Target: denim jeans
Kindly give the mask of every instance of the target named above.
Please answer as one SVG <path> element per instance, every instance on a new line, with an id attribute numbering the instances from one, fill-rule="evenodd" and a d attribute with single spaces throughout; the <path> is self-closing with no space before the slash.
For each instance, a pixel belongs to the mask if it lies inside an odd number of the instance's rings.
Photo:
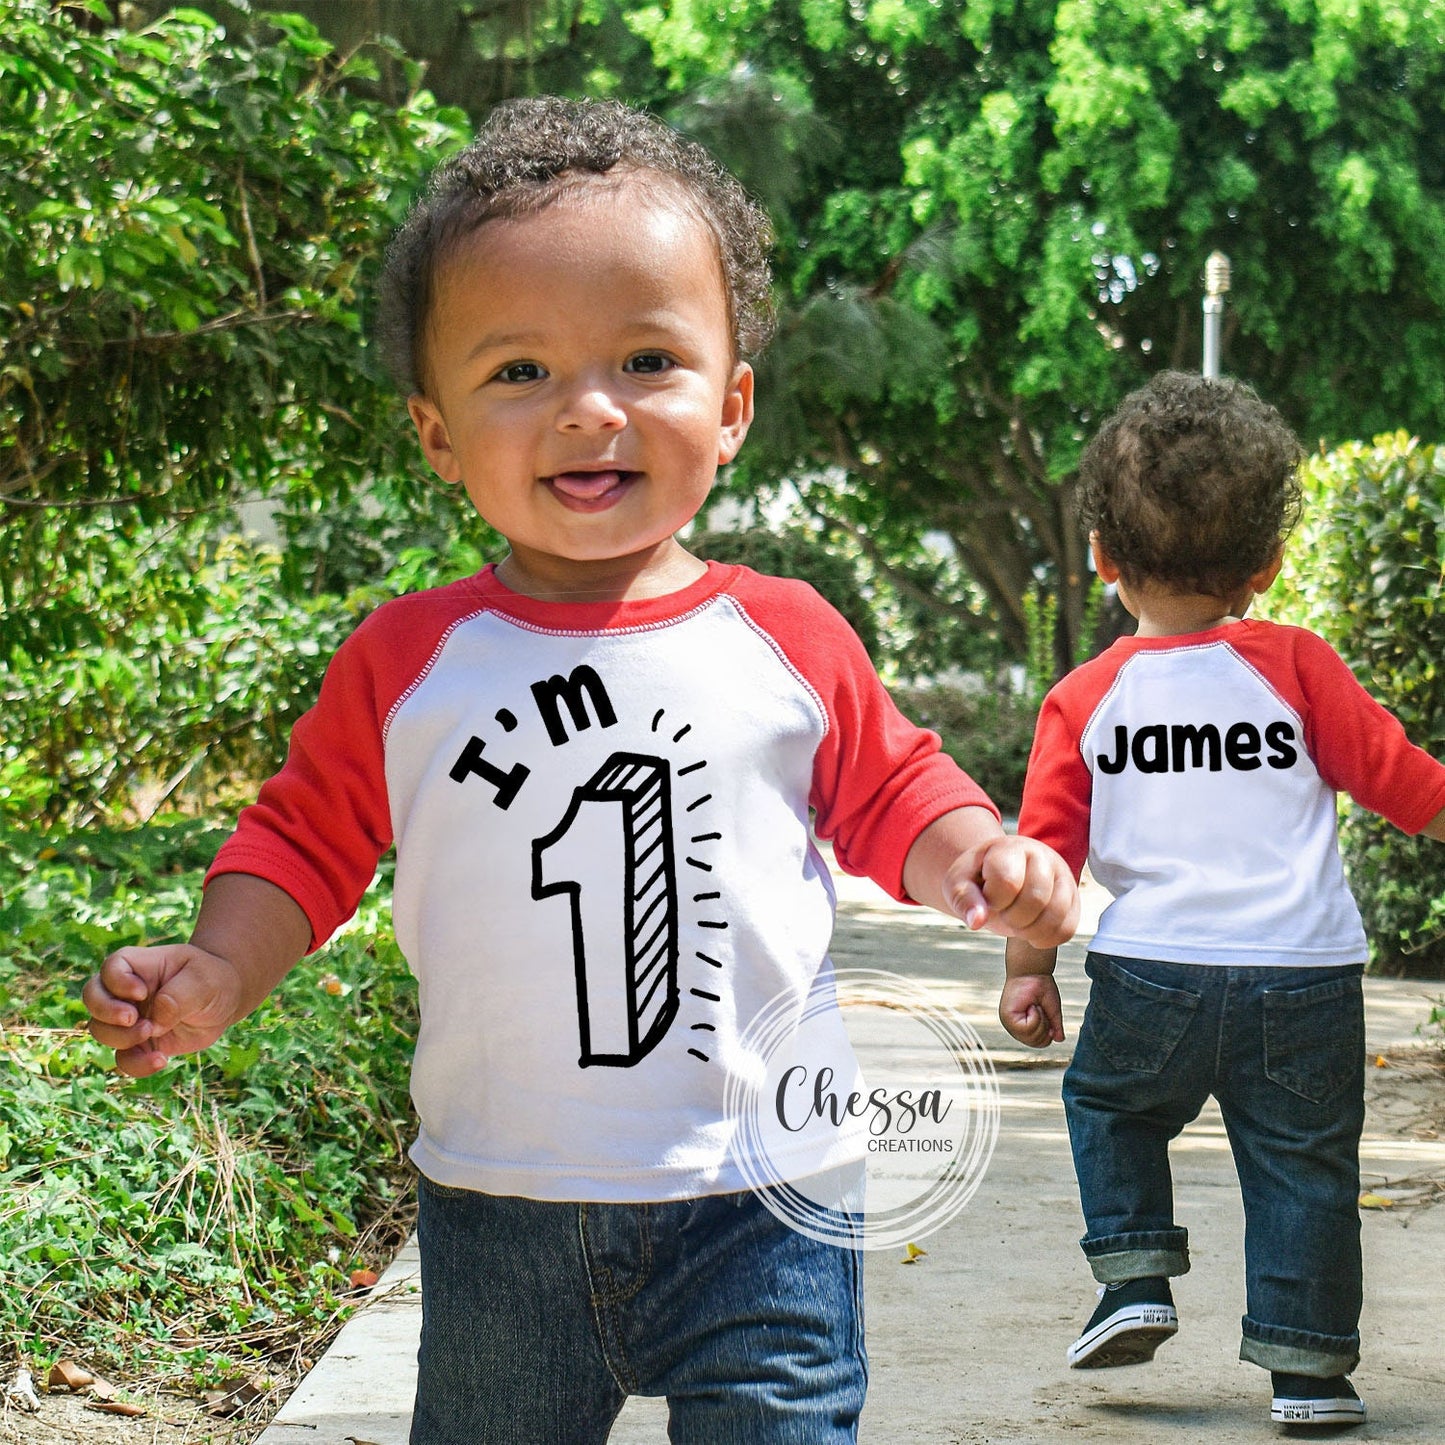
<path id="1" fill-rule="evenodd" d="M 1361 1285 L 1358 1146 L 1363 1125 L 1364 1027 L 1361 968 L 1239 967 L 1164 963 L 1090 953 L 1087 966 L 1093 989 L 1062 1090 L 1087 1231 L 1081 1243 L 1096 1278 L 1103 1283 L 1188 1271 L 1187 1231 L 1175 1223 L 1168 1146 L 1213 1094 L 1219 1103 L 1240 1182 L 1245 1214 L 1246 1310 L 1240 1357 L 1271 1370 L 1322 1376 L 1348 1373 L 1358 1362 Z"/>
<path id="2" fill-rule="evenodd" d="M 419 1185 L 423 1324 L 411 1445 L 601 1445 L 629 1393 L 668 1397 L 670 1440 L 705 1445 L 836 1445 L 854 1441 L 868 1377 L 863 1340 L 861 1254 L 812 1240 L 785 1227 L 751 1192 L 645 1205 L 543 1202 L 443 1187 L 423 1178 Z"/>

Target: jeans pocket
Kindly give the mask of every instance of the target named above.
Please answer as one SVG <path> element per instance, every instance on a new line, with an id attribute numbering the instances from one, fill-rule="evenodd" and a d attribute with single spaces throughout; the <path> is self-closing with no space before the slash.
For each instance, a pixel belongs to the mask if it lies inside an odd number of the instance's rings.
<path id="1" fill-rule="evenodd" d="M 1085 1023 L 1097 1048 L 1116 1068 L 1154 1074 L 1161 1072 L 1192 1023 L 1201 998 L 1198 993 L 1159 984 L 1135 974 L 1107 955 L 1091 954 L 1087 970 L 1093 980 Z"/>
<path id="2" fill-rule="evenodd" d="M 1264 1063 L 1267 1078 L 1309 1102 L 1324 1103 L 1361 1077 L 1365 1043 L 1362 979 L 1358 973 L 1301 986 L 1266 990 L 1263 995 Z"/>

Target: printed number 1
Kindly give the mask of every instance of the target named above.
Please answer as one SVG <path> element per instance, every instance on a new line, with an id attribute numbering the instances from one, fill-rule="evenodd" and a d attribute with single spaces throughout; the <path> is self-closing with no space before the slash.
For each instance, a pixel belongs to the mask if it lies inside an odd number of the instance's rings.
<path id="1" fill-rule="evenodd" d="M 550 833 L 533 841 L 533 897 L 539 900 L 560 894 L 570 895 L 580 1042 L 580 1065 L 634 1066 L 665 1036 L 677 1010 L 678 907 L 671 819 L 669 764 L 664 759 L 616 752 L 574 794 L 565 815 Z"/>

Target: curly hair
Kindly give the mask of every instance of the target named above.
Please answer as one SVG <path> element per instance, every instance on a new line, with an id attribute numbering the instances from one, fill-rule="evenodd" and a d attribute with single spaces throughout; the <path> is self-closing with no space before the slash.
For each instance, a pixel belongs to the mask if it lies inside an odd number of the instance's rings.
<path id="1" fill-rule="evenodd" d="M 1080 463 L 1079 513 L 1083 522 L 1128 583 L 1156 582 L 1176 591 L 1226 597 L 1267 566 L 1300 516 L 1301 496 L 1298 469 L 1305 453 L 1281 415 L 1244 383 L 1166 370 L 1125 399 L 1086 448 Z"/>
<path id="2" fill-rule="evenodd" d="M 717 244 L 735 360 L 758 354 L 771 338 L 773 323 L 768 256 L 773 237 L 767 216 L 735 179 L 702 148 L 647 114 L 617 102 L 538 97 L 504 102 L 493 109 L 473 142 L 435 169 L 423 194 L 389 245 L 378 282 L 376 340 L 388 373 L 405 394 L 427 388 L 425 336 L 440 270 L 457 246 L 490 220 L 532 215 L 604 175 L 629 172 L 680 200 L 707 225 Z"/>

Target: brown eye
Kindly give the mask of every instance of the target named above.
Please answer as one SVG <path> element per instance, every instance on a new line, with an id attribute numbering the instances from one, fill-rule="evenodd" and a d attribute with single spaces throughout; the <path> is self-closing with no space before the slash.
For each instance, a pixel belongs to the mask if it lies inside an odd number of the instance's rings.
<path id="1" fill-rule="evenodd" d="M 540 379 L 546 375 L 545 369 L 539 364 L 531 362 L 510 363 L 496 372 L 496 379 L 510 384 L 522 384 Z"/>
<path id="2" fill-rule="evenodd" d="M 641 353 L 629 359 L 624 369 L 635 374 L 654 375 L 663 373 L 675 364 L 669 357 L 661 353 Z"/>

